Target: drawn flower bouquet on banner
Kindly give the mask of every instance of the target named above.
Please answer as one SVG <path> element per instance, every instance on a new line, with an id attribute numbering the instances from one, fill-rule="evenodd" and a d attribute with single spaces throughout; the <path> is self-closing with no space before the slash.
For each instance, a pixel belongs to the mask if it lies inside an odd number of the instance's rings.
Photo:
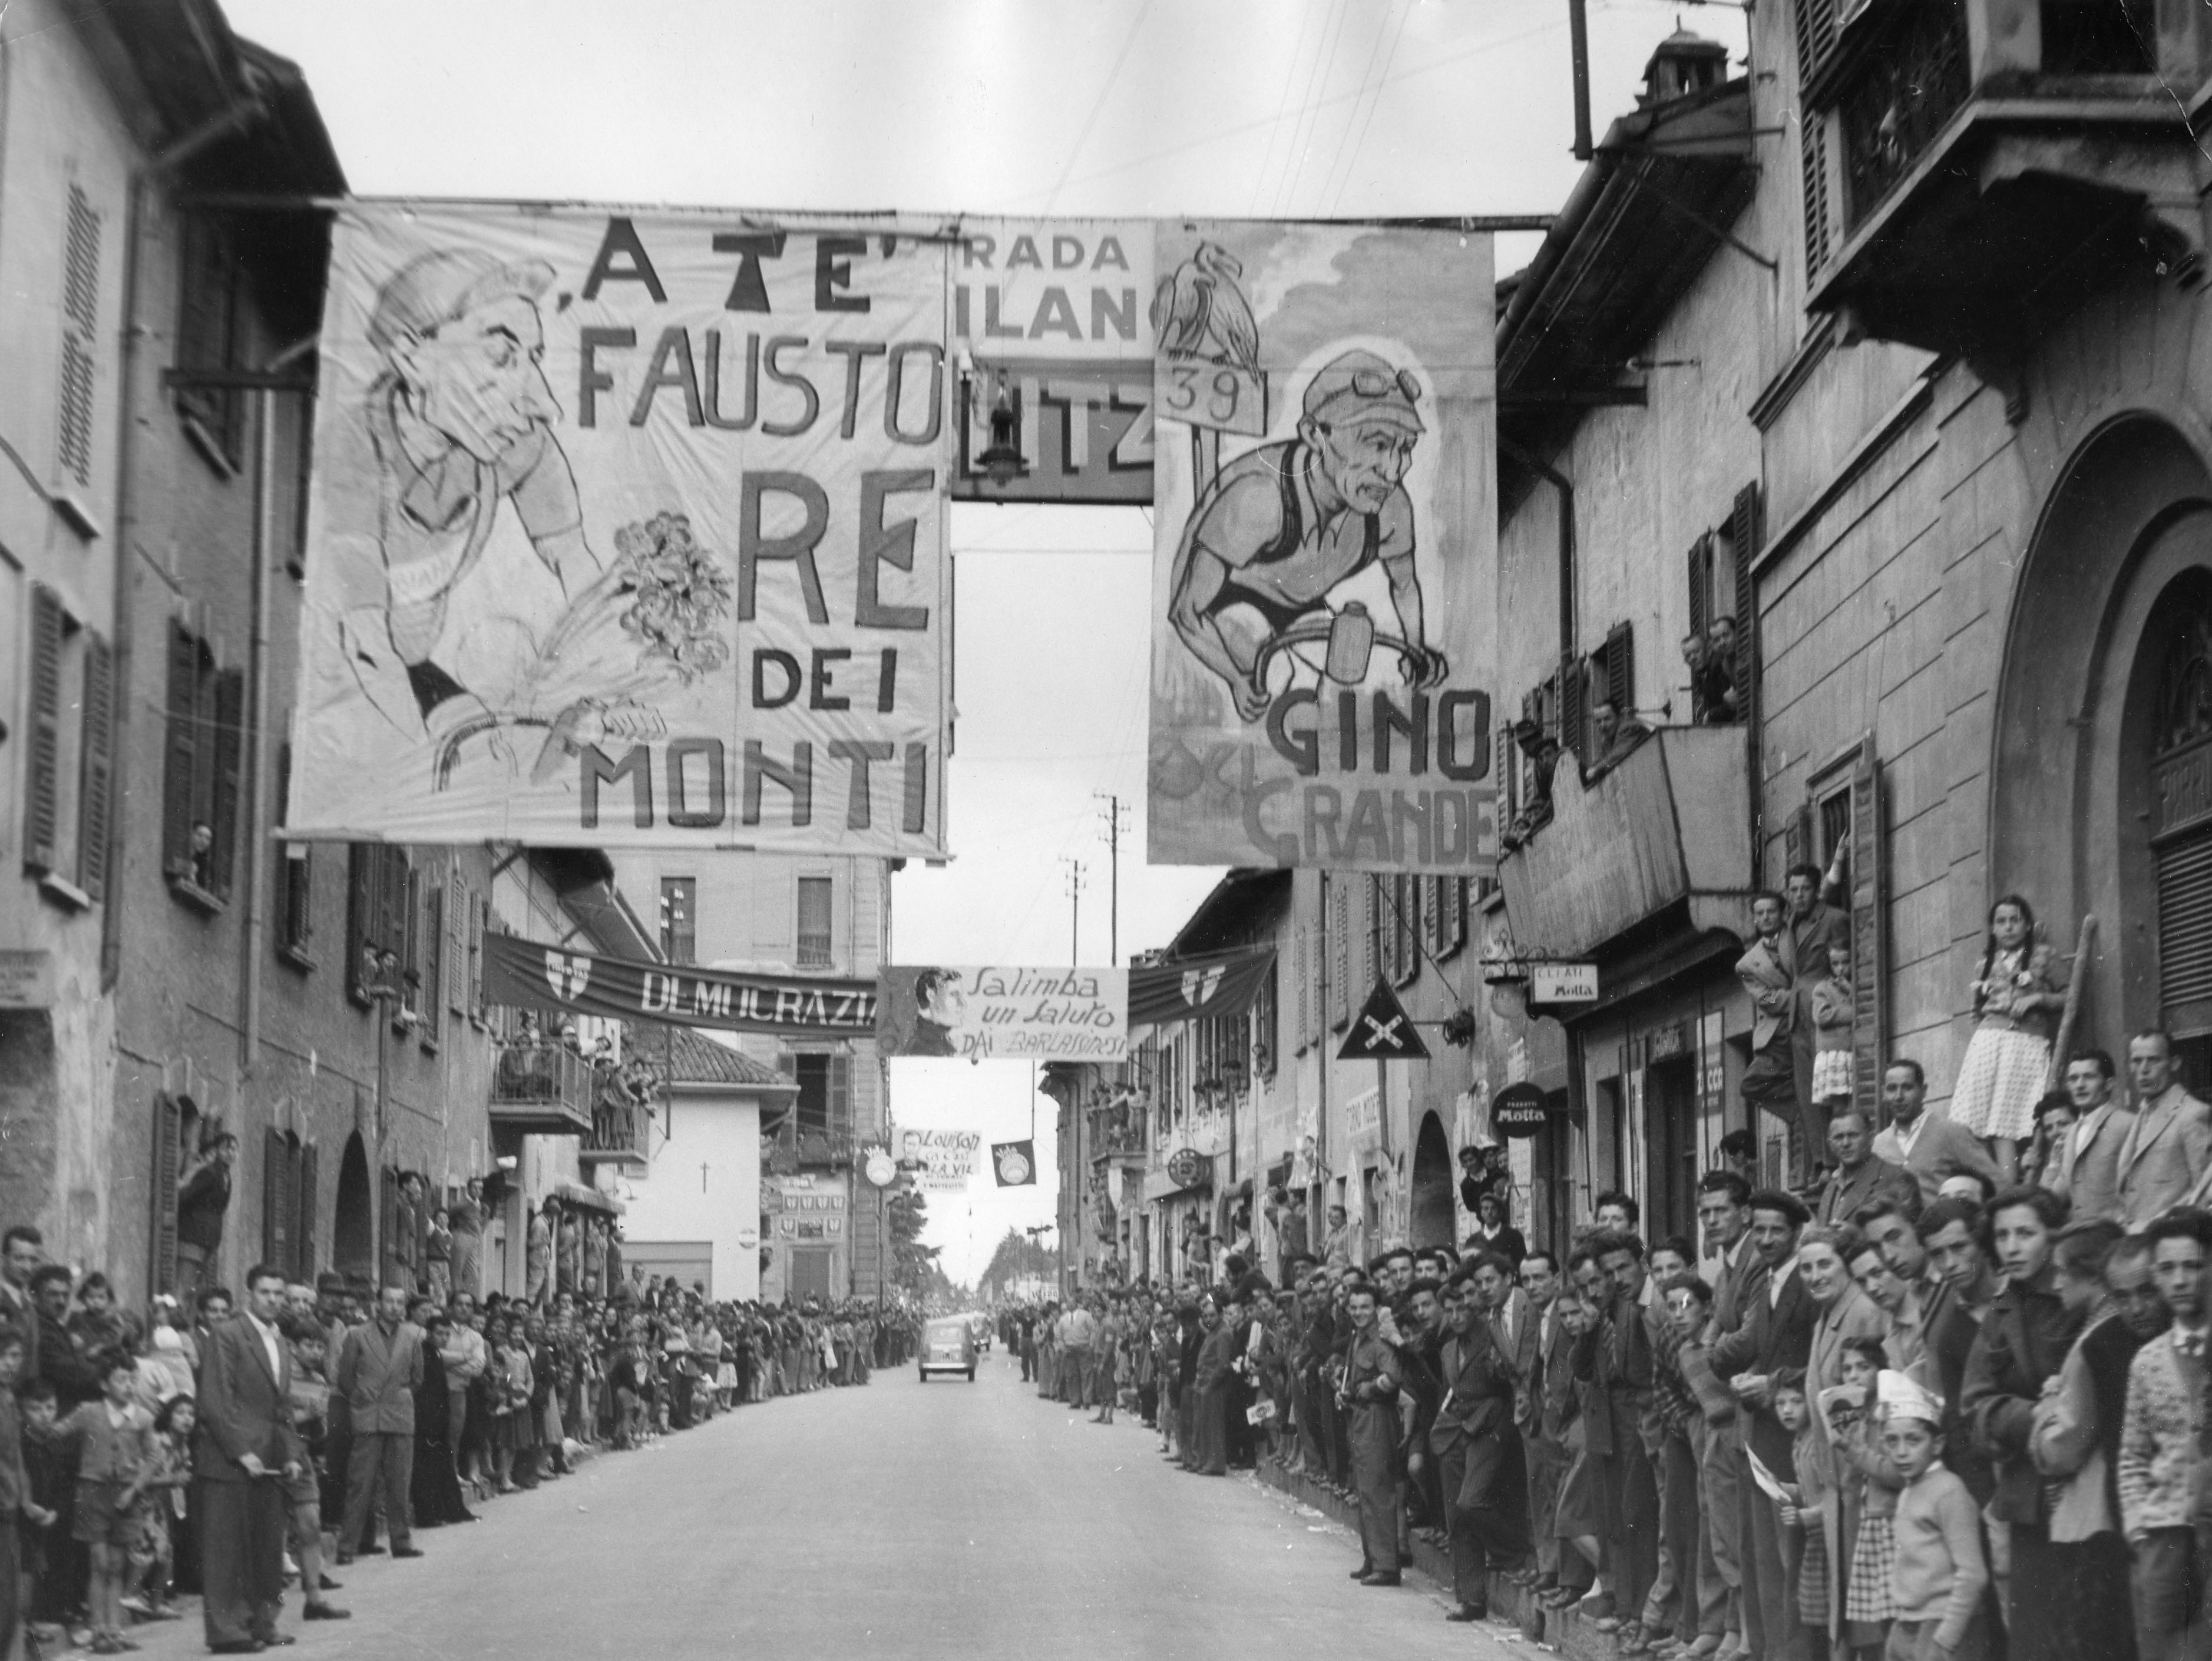
<path id="1" fill-rule="evenodd" d="M 548 732 L 531 768 L 531 783 L 542 785 L 586 745 L 607 738 L 639 740 L 665 736 L 665 724 L 657 706 L 666 695 L 725 667 L 731 659 L 730 615 L 733 598 L 731 575 L 712 551 L 696 543 L 687 515 L 665 510 L 616 531 L 617 560 L 568 606 L 524 669 L 505 712 L 483 714 L 453 730 L 439 748 L 436 786 L 443 790 L 467 740 L 506 728 L 544 728 Z"/>

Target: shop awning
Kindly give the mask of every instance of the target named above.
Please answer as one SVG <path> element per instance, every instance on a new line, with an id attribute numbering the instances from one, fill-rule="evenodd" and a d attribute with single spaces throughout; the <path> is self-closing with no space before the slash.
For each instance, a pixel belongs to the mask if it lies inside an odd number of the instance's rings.
<path id="1" fill-rule="evenodd" d="M 1234 1018 L 1243 1014 L 1258 997 L 1275 962 L 1275 951 L 1270 947 L 1193 957 L 1162 964 L 1133 966 L 1129 973 L 1128 1021 L 1131 1029 L 1188 1020 Z"/>

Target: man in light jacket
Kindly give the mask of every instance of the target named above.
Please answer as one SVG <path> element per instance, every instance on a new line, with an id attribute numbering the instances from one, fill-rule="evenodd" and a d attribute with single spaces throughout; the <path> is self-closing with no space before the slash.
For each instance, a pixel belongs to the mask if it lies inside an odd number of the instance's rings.
<path id="1" fill-rule="evenodd" d="M 373 1319 L 347 1332 L 332 1381 L 334 1392 L 347 1402 L 352 1432 L 343 1528 L 338 1542 L 337 1562 L 349 1563 L 365 1537 L 374 1502 L 380 1483 L 389 1524 L 392 1555 L 398 1560 L 422 1555 L 412 1543 L 409 1508 L 415 1428 L 415 1392 L 423 1376 L 420 1331 L 404 1319 L 410 1292 L 394 1284 L 380 1289 Z"/>
<path id="2" fill-rule="evenodd" d="M 2129 1042 L 2127 1058 L 2129 1082 L 2137 1108 L 2136 1122 L 2119 1156 L 2119 1183 L 2123 1223 L 2132 1232 L 2142 1232 L 2152 1220 L 2179 1203 L 2202 1207 L 2212 1188 L 2205 1179 L 2212 1161 L 2212 1110 L 2179 1083 L 2171 1035 L 2154 1028 L 2135 1034 Z"/>
<path id="3" fill-rule="evenodd" d="M 1916 1059 L 1896 1058 L 1884 1071 L 1882 1101 L 1893 1122 L 1874 1139 L 1874 1156 L 1905 1168 L 1917 1182 L 1923 1209 L 1935 1202 L 1943 1180 L 1963 1172 L 1984 1179 L 1992 1195 L 2005 1186 L 1999 1169 L 1978 1137 L 1949 1119 L 1925 1112 L 1925 1071 Z"/>

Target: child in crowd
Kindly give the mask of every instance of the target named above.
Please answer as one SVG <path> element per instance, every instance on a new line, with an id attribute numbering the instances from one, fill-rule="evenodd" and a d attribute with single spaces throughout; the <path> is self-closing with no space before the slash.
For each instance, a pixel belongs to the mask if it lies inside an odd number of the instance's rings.
<path id="1" fill-rule="evenodd" d="M 121 1601 L 129 1555 L 138 1532 L 137 1516 L 152 1456 L 152 1421 L 133 1400 L 137 1378 L 135 1364 L 128 1355 L 111 1355 L 102 1371 L 102 1398 L 80 1405 L 57 1433 L 78 1444 L 78 1470 L 75 1496 L 74 1537 L 90 1549 L 89 1605 L 93 1652 L 109 1655 L 139 1647 L 124 1637 Z"/>
<path id="2" fill-rule="evenodd" d="M 1812 1092 L 1814 1101 L 1821 1104 L 1824 1118 L 1837 1103 L 1849 1103 L 1855 1095 L 1854 1058 L 1855 992 L 1850 980 L 1850 948 L 1839 941 L 1829 946 L 1809 990 L 1810 1010 L 1814 1027 L 1814 1052 Z"/>
<path id="3" fill-rule="evenodd" d="M 1892 1582 L 1895 1557 L 1894 1513 L 1902 1481 L 1878 1439 L 1877 1379 L 1888 1363 L 1882 1339 L 1847 1339 L 1841 1365 L 1843 1384 L 1861 1392 L 1858 1406 L 1838 1403 L 1830 1415 L 1835 1434 L 1838 1467 L 1847 1489 L 1855 1480 L 1859 1521 L 1847 1573 L 1844 1615 L 1849 1648 L 1870 1661 L 1879 1658 L 1897 1608 Z"/>
<path id="4" fill-rule="evenodd" d="M 1771 1378 L 1771 1401 L 1778 1421 L 1793 1437 L 1792 1459 L 1794 1482 L 1784 1482 L 1788 1498 L 1777 1506 L 1783 1524 L 1798 1536 L 1797 1616 L 1812 1637 L 1811 1653 L 1825 1653 L 1830 1630 L 1831 1574 L 1823 1517 L 1832 1492 L 1825 1435 L 1814 1421 L 1802 1368 L 1780 1368 Z"/>
<path id="5" fill-rule="evenodd" d="M 134 1513 L 134 1534 L 129 1551 L 123 1607 L 149 1620 L 179 1619 L 170 1603 L 173 1575 L 181 1550 L 196 1551 L 196 1537 L 188 1531 L 189 1497 L 192 1479 L 192 1434 L 196 1421 L 196 1403 L 192 1396 L 179 1394 L 162 1402 L 154 1416 L 149 1457 L 142 1485 L 144 1495 Z"/>
<path id="6" fill-rule="evenodd" d="M 59 1432 L 58 1397 L 51 1381 L 35 1378 L 20 1391 L 21 1434 L 26 1482 L 33 1500 L 49 1519 L 22 1541 L 23 1572 L 32 1589 L 26 1607 L 33 1638 L 51 1637 L 57 1629 L 69 1629 L 73 1642 L 90 1643 L 90 1633 L 82 1624 L 85 1554 L 75 1537 L 74 1500 L 77 1474 L 76 1443 Z"/>
<path id="7" fill-rule="evenodd" d="M 1965 1483 L 1940 1463 L 1943 1449 L 1940 1403 L 1902 1374 L 1886 1371 L 1879 1375 L 1882 1446 L 1903 1484 L 1894 1517 L 1895 1548 L 1893 1592 L 1897 1608 L 1885 1651 L 1889 1661 L 1981 1661 L 1985 1644 L 1979 1610 L 1989 1575 L 1983 1550 L 1978 1510 Z"/>
<path id="8" fill-rule="evenodd" d="M 2066 973 L 2048 944 L 2036 942 L 2034 916 L 2026 900 L 2008 894 L 1991 906 L 1981 973 L 1972 985 L 1977 1025 L 1961 1064 L 1949 1111 L 1952 1120 L 1987 1142 L 2008 1187 L 2018 1180 L 2018 1151 L 2033 1132 L 2035 1105 L 2044 1093 L 2053 1040 L 2065 1003 Z"/>
<path id="9" fill-rule="evenodd" d="M 68 1319 L 67 1329 L 77 1355 L 91 1362 L 110 1354 L 130 1354 L 136 1349 L 136 1332 L 129 1329 L 125 1315 L 114 1307 L 112 1286 L 104 1274 L 95 1270 L 87 1275 L 77 1288 L 78 1307 Z"/>

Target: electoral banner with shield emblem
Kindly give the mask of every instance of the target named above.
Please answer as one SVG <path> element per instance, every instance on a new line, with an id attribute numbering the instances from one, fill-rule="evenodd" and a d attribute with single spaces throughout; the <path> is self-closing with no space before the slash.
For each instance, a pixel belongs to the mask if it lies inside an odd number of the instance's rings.
<path id="1" fill-rule="evenodd" d="M 892 857 L 943 854 L 945 687 L 946 242 L 880 226 L 788 226 L 741 215 L 393 202 L 350 203 L 337 215 L 323 332 L 287 835 L 419 842 L 754 848 Z"/>
<path id="2" fill-rule="evenodd" d="M 1497 834 L 1490 723 L 1496 596 L 1494 324 L 1492 242 L 1478 233 L 1342 224 L 1217 222 L 1161 225 L 1155 236 L 1155 559 L 1147 854 L 1153 863 L 1290 866 L 1480 875 L 1495 869 Z"/>

